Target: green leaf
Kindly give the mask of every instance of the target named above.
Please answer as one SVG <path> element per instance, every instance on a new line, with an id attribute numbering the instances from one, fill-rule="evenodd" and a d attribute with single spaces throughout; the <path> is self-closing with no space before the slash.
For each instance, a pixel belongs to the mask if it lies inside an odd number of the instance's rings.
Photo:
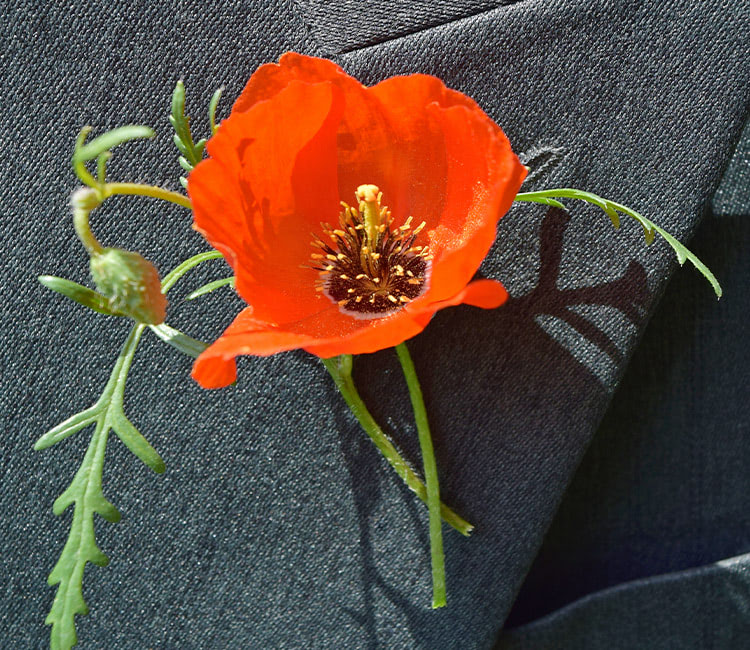
<path id="1" fill-rule="evenodd" d="M 38 439 L 34 446 L 34 450 L 41 450 L 49 447 L 77 432 L 87 426 L 97 421 L 101 409 L 98 404 L 74 415 L 50 430 Z"/>
<path id="2" fill-rule="evenodd" d="M 40 450 L 80 430 L 88 424 L 97 423 L 80 467 L 67 489 L 54 501 L 53 512 L 60 516 L 69 506 L 74 506 L 73 516 L 66 544 L 48 579 L 49 584 L 58 588 L 46 622 L 51 625 L 50 642 L 53 649 L 68 650 L 77 643 L 75 616 L 88 614 L 88 608 L 83 597 L 82 587 L 86 563 L 106 566 L 108 558 L 98 547 L 95 537 L 94 515 L 98 514 L 107 521 L 116 522 L 120 520 L 120 513 L 104 496 L 102 489 L 102 476 L 107 440 L 111 428 L 116 424 L 119 433 L 126 429 L 123 402 L 124 387 L 128 372 L 144 326 L 136 324 L 124 345 L 101 396 L 94 406 L 70 418 L 47 433 L 34 446 Z M 139 458 L 147 457 L 151 465 L 159 466 L 153 458 L 159 455 L 146 443 L 152 453 L 147 452 L 141 440 L 134 441 L 132 431 L 128 430 L 126 435 Z"/>
<path id="3" fill-rule="evenodd" d="M 185 157 L 183 156 L 179 156 L 178 161 L 180 165 L 184 170 L 188 172 L 192 171 L 193 167 L 193 165 L 187 161 Z"/>
<path id="4" fill-rule="evenodd" d="M 113 424 L 113 429 L 120 439 L 134 455 L 156 473 L 163 473 L 165 470 L 165 463 L 157 452 L 146 439 L 126 417 L 122 413 L 118 413 L 114 419 Z"/>
<path id="5" fill-rule="evenodd" d="M 193 140 L 190 128 L 189 119 L 184 113 L 185 103 L 185 89 L 182 81 L 178 81 L 175 87 L 172 98 L 172 113 L 170 117 L 170 122 L 175 130 L 175 144 L 190 164 L 194 166 L 201 160 L 201 155 L 196 149 Z"/>
<path id="6" fill-rule="evenodd" d="M 683 265 L 686 260 L 690 261 L 695 267 L 709 282 L 718 298 L 722 296 L 722 289 L 717 279 L 704 263 L 673 236 L 634 210 L 626 206 L 585 191 L 572 188 L 561 188 L 532 192 L 525 192 L 517 194 L 515 201 L 540 203 L 553 206 L 552 200 L 559 204 L 555 198 L 569 198 L 582 200 L 601 208 L 611 219 L 616 228 L 619 224 L 618 212 L 635 219 L 644 228 L 644 236 L 647 244 L 652 244 L 656 232 L 660 234 L 675 251 L 679 264 Z"/>
<path id="7" fill-rule="evenodd" d="M 97 312 L 108 315 L 121 315 L 114 312 L 110 307 L 108 299 L 104 296 L 89 288 L 69 280 L 55 276 L 43 275 L 38 277 L 39 282 L 44 286 L 71 299 L 76 302 Z"/>
<path id="8" fill-rule="evenodd" d="M 651 228 L 662 236 L 672 247 L 676 253 L 681 267 L 686 260 L 690 261 L 695 267 L 709 282 L 713 288 L 717 298 L 721 297 L 723 293 L 722 289 L 717 279 L 704 263 L 688 249 L 670 234 L 654 224 L 651 224 Z"/>
<path id="9" fill-rule="evenodd" d="M 618 213 L 611 206 L 607 205 L 603 209 L 607 215 L 610 219 L 615 229 L 620 229 L 620 221 Z"/>
<path id="10" fill-rule="evenodd" d="M 234 288 L 235 280 L 234 276 L 216 280 L 204 285 L 190 293 L 185 299 L 189 301 L 209 293 L 217 289 L 228 285 Z"/>
<path id="11" fill-rule="evenodd" d="M 197 358 L 208 346 L 207 344 L 192 338 L 177 330 L 163 323 L 159 325 L 150 326 L 150 328 L 159 338 L 179 351 L 193 358 Z"/>
<path id="12" fill-rule="evenodd" d="M 218 129 L 215 118 L 216 114 L 217 106 L 223 91 L 223 86 L 215 91 L 210 101 L 209 108 L 209 117 L 211 132 L 212 135 L 215 134 Z"/>
<path id="13" fill-rule="evenodd" d="M 68 539 L 58 560 L 48 578 L 48 585 L 58 587 L 52 606 L 45 622 L 52 625 L 50 640 L 51 648 L 55 650 L 68 650 L 76 644 L 75 615 L 86 615 L 89 611 L 82 592 L 82 582 L 86 564 L 90 562 L 104 567 L 109 560 L 99 548 L 95 540 L 94 515 L 98 513 L 111 522 L 119 519 L 119 512 L 104 498 L 101 488 L 101 482 L 108 427 L 101 421 L 97 426 L 81 465 L 70 486 L 55 503 L 54 512 L 59 515 L 71 504 L 75 504 L 74 512 Z"/>
<path id="14" fill-rule="evenodd" d="M 189 270 L 202 263 L 209 260 L 221 258 L 222 256 L 219 251 L 213 250 L 200 253 L 186 260 L 180 264 L 164 277 L 162 281 L 162 292 L 165 293 L 173 287 L 179 279 L 183 277 Z"/>
<path id="15" fill-rule="evenodd" d="M 180 152 L 184 155 L 188 155 L 188 150 L 186 146 L 178 134 L 173 134 L 173 142 Z M 170 116 L 170 121 L 173 127 L 177 129 L 175 120 Z"/>
<path id="16" fill-rule="evenodd" d="M 79 162 L 92 160 L 115 147 L 128 141 L 141 138 L 150 138 L 154 136 L 154 131 L 146 126 L 130 125 L 113 129 L 99 136 L 87 144 L 81 146 L 77 146 L 73 158 L 74 162 Z"/>

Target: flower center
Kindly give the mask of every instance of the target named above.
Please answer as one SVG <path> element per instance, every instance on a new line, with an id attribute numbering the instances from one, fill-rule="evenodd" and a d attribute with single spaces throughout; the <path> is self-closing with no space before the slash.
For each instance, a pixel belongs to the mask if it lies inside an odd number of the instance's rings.
<path id="1" fill-rule="evenodd" d="M 311 243 L 322 251 L 312 254 L 313 268 L 319 271 L 320 277 L 316 289 L 338 304 L 343 312 L 358 318 L 369 319 L 390 315 L 425 292 L 428 281 L 431 256 L 427 246 L 415 246 L 416 238 L 425 226 L 425 221 L 413 229 L 410 216 L 402 226 L 394 227 L 390 210 L 381 204 L 382 194 L 376 185 L 360 185 L 356 192 L 358 207 L 351 207 L 343 201 L 337 229 L 327 224 L 321 224 L 329 242 L 317 238 Z"/>

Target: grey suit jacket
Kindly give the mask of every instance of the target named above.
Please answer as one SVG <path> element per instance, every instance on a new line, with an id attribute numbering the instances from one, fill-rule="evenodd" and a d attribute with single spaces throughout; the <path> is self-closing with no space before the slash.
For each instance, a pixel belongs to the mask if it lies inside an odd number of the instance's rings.
<path id="1" fill-rule="evenodd" d="M 42 623 L 54 593 L 44 581 L 63 545 L 70 515 L 54 518 L 50 505 L 73 476 L 86 446 L 87 431 L 43 453 L 30 448 L 39 434 L 97 398 L 128 328 L 45 291 L 34 278 L 45 272 L 87 283 L 86 259 L 72 232 L 67 201 L 76 184 L 68 164 L 74 136 L 86 122 L 101 130 L 132 122 L 154 125 L 158 139 L 125 147 L 112 158 L 111 176 L 178 187 L 179 171 L 168 125 L 169 95 L 177 78 L 185 79 L 190 114 L 199 115 L 218 85 L 232 101 L 255 68 L 289 50 L 331 57 L 366 84 L 413 71 L 433 74 L 473 98 L 501 125 L 532 171 L 524 188 L 580 187 L 631 205 L 695 248 L 724 284 L 728 295 L 718 307 L 702 277 L 687 269 L 667 286 L 677 263 L 663 240 L 647 248 L 638 225 L 626 222 L 618 233 L 593 207 L 571 204 L 569 212 L 519 204 L 501 221 L 497 240 L 480 273 L 503 281 L 512 297 L 503 308 L 487 312 L 465 307 L 442 311 L 410 345 L 429 405 L 444 499 L 478 526 L 470 540 L 445 530 L 450 606 L 431 612 L 426 510 L 394 476 L 350 415 L 319 362 L 301 351 L 241 361 L 238 385 L 220 392 L 204 392 L 189 379 L 189 361 L 149 337 L 141 346 L 127 387 L 127 412 L 167 461 L 167 474 L 154 477 L 114 439 L 106 455 L 105 492 L 125 515 L 118 525 L 99 522 L 97 540 L 113 561 L 107 569 L 88 567 L 83 588 L 92 613 L 78 622 L 82 648 L 484 648 L 739 647 L 748 629 L 748 578 L 742 559 L 656 582 L 629 582 L 667 572 L 687 570 L 750 551 L 747 423 L 746 280 L 747 156 L 714 204 L 714 216 L 697 229 L 739 139 L 748 108 L 748 7 L 742 3 L 583 1 L 325 2 L 319 0 L 207 3 L 189 1 L 142 4 L 94 2 L 68 6 L 22 0 L 3 16 L 1 210 L 5 232 L 1 415 L 3 423 L 2 561 L 7 584 L 0 617 L 3 648 L 44 648 L 49 631 Z M 164 271 L 206 247 L 184 211 L 148 201 L 117 199 L 96 213 L 94 227 L 102 240 L 141 251 Z M 365 400 L 409 458 L 419 457 L 408 399 L 392 351 L 358 357 L 354 374 Z M 188 304 L 180 298 L 217 273 L 217 266 L 196 271 L 170 306 L 169 321 L 206 340 L 215 338 L 242 305 L 225 292 Z M 592 438 L 594 443 L 553 525 L 554 516 Z"/>

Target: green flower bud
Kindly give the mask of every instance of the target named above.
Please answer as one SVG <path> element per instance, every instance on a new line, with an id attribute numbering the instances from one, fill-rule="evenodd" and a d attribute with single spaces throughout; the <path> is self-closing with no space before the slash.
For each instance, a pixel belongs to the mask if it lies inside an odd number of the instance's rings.
<path id="1" fill-rule="evenodd" d="M 158 324 L 164 321 L 166 314 L 166 297 L 162 294 L 159 276 L 155 267 L 138 253 L 114 248 L 108 248 L 91 255 L 90 266 L 91 274 L 99 292 L 108 298 L 112 311 L 132 318 L 139 322 L 149 324 Z"/>

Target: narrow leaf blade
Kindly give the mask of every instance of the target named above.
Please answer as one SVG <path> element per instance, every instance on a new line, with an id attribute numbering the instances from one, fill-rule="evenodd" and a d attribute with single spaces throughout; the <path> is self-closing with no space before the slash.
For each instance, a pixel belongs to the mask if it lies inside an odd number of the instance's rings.
<path id="1" fill-rule="evenodd" d="M 163 341 L 170 345 L 179 351 L 193 358 L 197 358 L 208 346 L 207 344 L 188 336 L 164 323 L 150 326 L 151 330 Z"/>
<path id="2" fill-rule="evenodd" d="M 209 108 L 209 118 L 211 131 L 212 135 L 215 134 L 218 128 L 216 124 L 216 112 L 219 101 L 223 91 L 223 86 L 215 91 L 210 101 Z"/>
<path id="3" fill-rule="evenodd" d="M 184 261 L 176 267 L 163 278 L 162 283 L 162 292 L 166 294 L 182 276 L 189 270 L 205 261 L 221 258 L 222 256 L 220 252 L 213 250 L 200 253 Z"/>
<path id="4" fill-rule="evenodd" d="M 234 287 L 235 278 L 233 276 L 221 279 L 210 282 L 200 287 L 189 294 L 185 299 L 189 301 L 209 293 L 224 286 L 228 285 Z"/>
<path id="5" fill-rule="evenodd" d="M 718 299 L 723 295 L 723 291 L 716 277 L 701 260 L 674 237 L 658 226 L 652 223 L 652 228 L 662 236 L 670 245 L 674 250 L 681 266 L 688 259 L 693 265 L 710 283 Z"/>
<path id="6" fill-rule="evenodd" d="M 96 421 L 99 414 L 99 407 L 93 406 L 72 416 L 48 431 L 38 439 L 34 445 L 34 450 L 40 450 L 45 449 L 57 443 Z"/>
<path id="7" fill-rule="evenodd" d="M 38 277 L 39 282 L 44 286 L 96 312 L 108 315 L 119 315 L 112 311 L 106 297 L 89 288 L 69 280 L 55 276 L 42 275 Z"/>
<path id="8" fill-rule="evenodd" d="M 76 149 L 73 158 L 75 162 L 92 160 L 96 158 L 101 154 L 108 151 L 117 146 L 133 139 L 150 138 L 154 136 L 154 131 L 150 127 L 138 125 L 128 125 L 111 130 L 99 136 L 87 144 L 81 147 Z"/>
<path id="9" fill-rule="evenodd" d="M 130 421 L 124 415 L 120 415 L 113 421 L 113 429 L 120 439 L 132 453 L 157 474 L 165 472 L 165 463 L 158 453 L 146 439 Z"/>

